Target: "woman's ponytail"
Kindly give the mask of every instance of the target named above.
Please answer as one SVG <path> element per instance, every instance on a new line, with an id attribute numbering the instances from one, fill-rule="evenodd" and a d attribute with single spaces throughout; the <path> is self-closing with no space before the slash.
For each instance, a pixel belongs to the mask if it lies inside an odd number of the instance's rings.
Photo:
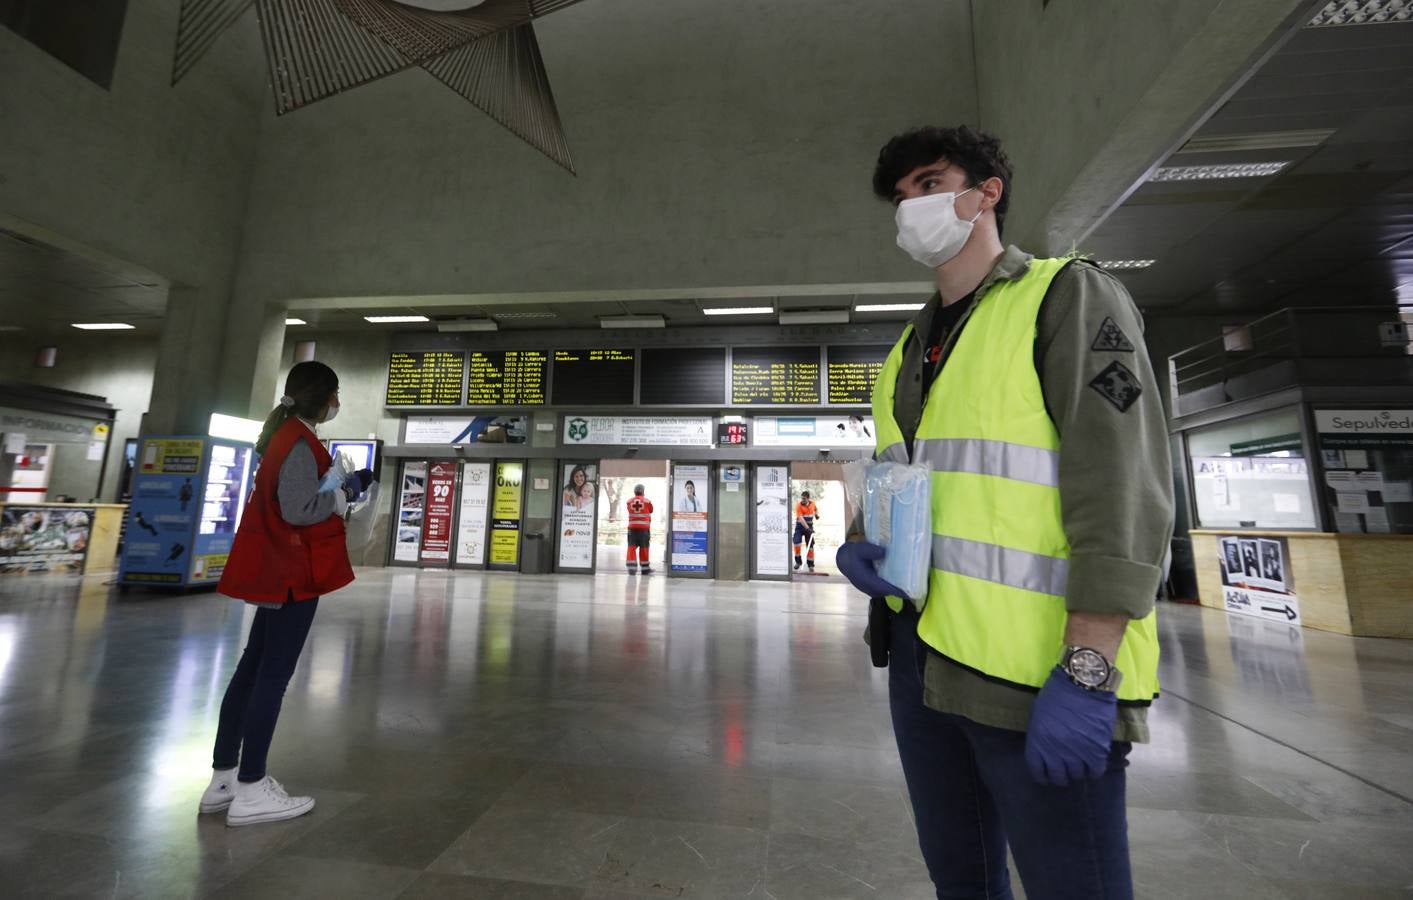
<path id="1" fill-rule="evenodd" d="M 263 456 L 271 440 L 276 432 L 292 414 L 292 408 L 281 403 L 274 408 L 266 418 L 259 436 L 255 444 L 256 453 Z"/>

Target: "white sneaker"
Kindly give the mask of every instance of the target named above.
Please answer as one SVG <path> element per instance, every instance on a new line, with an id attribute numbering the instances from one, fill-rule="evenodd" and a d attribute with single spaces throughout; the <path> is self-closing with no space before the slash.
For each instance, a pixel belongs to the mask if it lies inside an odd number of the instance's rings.
<path id="1" fill-rule="evenodd" d="M 227 825 L 232 827 L 282 821 L 302 816 L 313 810 L 316 801 L 311 797 L 290 797 L 283 787 L 272 777 L 268 776 L 259 782 L 249 784 L 237 782 L 235 796 L 228 810 Z"/>
<path id="2" fill-rule="evenodd" d="M 235 792 L 235 787 L 237 783 L 237 769 L 233 768 L 226 770 L 214 770 L 211 782 L 202 796 L 199 809 L 201 814 L 207 814 L 225 811 L 231 805 Z"/>

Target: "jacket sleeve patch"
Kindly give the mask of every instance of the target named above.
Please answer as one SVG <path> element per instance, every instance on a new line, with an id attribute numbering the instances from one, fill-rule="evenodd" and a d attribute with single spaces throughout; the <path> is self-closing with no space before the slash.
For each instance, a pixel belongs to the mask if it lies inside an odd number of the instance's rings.
<path id="1" fill-rule="evenodd" d="M 1141 385 L 1133 372 L 1119 362 L 1114 361 L 1089 382 L 1089 386 L 1094 389 L 1117 409 L 1121 412 L 1127 412 L 1142 393 Z"/>

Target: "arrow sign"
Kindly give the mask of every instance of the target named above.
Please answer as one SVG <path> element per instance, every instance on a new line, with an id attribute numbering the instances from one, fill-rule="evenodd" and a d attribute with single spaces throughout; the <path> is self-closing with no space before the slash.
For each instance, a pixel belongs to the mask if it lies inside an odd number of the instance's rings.
<path id="1" fill-rule="evenodd" d="M 1298 617 L 1298 613 L 1290 606 L 1287 604 L 1282 607 L 1261 606 L 1262 611 L 1280 614 L 1284 614 L 1288 621 L 1293 621 Z"/>

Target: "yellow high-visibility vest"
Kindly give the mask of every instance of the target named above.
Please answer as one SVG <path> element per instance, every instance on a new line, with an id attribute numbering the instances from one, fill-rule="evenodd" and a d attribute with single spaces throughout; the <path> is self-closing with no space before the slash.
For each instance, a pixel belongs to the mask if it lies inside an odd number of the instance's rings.
<path id="1" fill-rule="evenodd" d="M 931 469 L 932 553 L 929 584 L 918 627 L 919 638 L 945 657 L 994 680 L 1031 688 L 1040 688 L 1062 656 L 1067 615 L 1065 601 L 1069 548 L 1062 521 L 1058 480 L 1060 437 L 1048 413 L 1033 356 L 1038 314 L 1051 282 L 1070 259 L 1034 259 L 1021 279 L 998 281 L 977 298 L 950 353 L 929 389 L 911 450 L 894 416 L 895 390 L 911 325 L 890 353 L 877 379 L 872 399 L 879 460 L 927 465 Z M 1115 663 L 1124 676 L 1118 693 L 1121 700 L 1147 702 L 1158 694 L 1156 612 L 1129 623 Z M 895 612 L 903 609 L 901 598 L 887 598 Z"/>

